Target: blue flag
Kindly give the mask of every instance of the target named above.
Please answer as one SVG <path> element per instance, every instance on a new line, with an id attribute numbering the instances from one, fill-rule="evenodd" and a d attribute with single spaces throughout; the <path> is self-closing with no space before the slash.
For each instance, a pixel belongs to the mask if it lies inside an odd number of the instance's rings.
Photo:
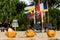
<path id="1" fill-rule="evenodd" d="M 47 3 L 46 2 L 42 3 L 44 4 L 44 9 L 47 9 Z"/>

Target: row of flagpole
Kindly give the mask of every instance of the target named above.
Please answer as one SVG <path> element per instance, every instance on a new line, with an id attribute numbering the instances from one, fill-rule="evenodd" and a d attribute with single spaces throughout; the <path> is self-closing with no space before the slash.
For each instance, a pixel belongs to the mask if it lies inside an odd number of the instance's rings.
<path id="1" fill-rule="evenodd" d="M 41 14 L 42 30 L 43 30 L 43 18 L 44 16 L 43 13 L 44 13 L 48 11 L 48 7 L 47 7 L 47 4 L 46 1 L 42 3 L 41 3 L 41 0 L 38 0 L 37 4 L 38 3 L 38 5 L 36 5 L 36 3 L 34 2 L 34 6 L 25 7 L 25 10 L 30 10 L 28 12 L 32 12 L 32 10 L 34 10 L 34 25 L 36 23 L 36 10 Z M 49 22 L 49 13 L 48 13 L 48 22 Z M 36 9 L 36 6 L 38 6 L 37 9 Z M 31 17 L 30 15 L 29 17 Z M 45 7 L 44 6 L 45 6 Z M 39 8 L 38 8 L 39 7 Z M 32 16 L 33 16 L 33 15 Z"/>
<path id="2" fill-rule="evenodd" d="M 44 31 L 43 24 L 43 20 L 44 22 L 43 17 L 43 12 L 38 12 L 41 13 L 41 17 L 42 25 L 42 33 L 44 32 L 43 29 Z M 36 11 L 34 9 L 34 25 L 36 22 L 36 16 L 35 18 L 36 14 Z M 49 21 L 49 12 L 48 14 L 48 23 Z M 38 3 L 39 5 L 41 1 L 41 0 L 39 0 Z"/>

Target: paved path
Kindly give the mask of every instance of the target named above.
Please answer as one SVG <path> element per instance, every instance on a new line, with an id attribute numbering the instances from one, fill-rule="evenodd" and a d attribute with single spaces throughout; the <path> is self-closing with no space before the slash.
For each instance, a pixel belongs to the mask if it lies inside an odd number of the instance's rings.
<path id="1" fill-rule="evenodd" d="M 35 33 L 37 34 L 33 37 L 28 38 L 30 37 L 26 37 L 25 33 L 23 32 L 25 31 L 21 32 L 23 31 L 18 31 L 20 32 L 17 32 L 16 38 L 10 38 L 6 37 L 5 32 L 0 32 L 0 40 L 58 40 L 59 39 L 60 40 L 60 31 L 58 31 L 56 32 L 56 36 L 52 39 L 48 37 L 46 33 Z"/>

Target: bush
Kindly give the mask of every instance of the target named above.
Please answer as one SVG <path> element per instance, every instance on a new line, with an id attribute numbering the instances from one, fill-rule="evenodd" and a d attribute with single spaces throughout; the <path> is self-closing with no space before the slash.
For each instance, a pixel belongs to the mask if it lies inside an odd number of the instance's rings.
<path id="1" fill-rule="evenodd" d="M 17 30 L 15 31 L 24 31 L 26 28 L 24 24 L 23 24 L 15 29 Z"/>

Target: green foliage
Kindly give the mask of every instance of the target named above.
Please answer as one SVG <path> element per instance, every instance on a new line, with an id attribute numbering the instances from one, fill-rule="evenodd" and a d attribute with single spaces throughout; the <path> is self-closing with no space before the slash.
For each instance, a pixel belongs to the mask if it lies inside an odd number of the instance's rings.
<path id="1" fill-rule="evenodd" d="M 54 25 L 56 25 L 58 20 L 56 19 L 59 19 L 60 21 L 59 16 L 60 18 L 60 10 L 59 10 L 55 8 L 50 8 L 49 11 L 50 22 Z"/>
<path id="2" fill-rule="evenodd" d="M 19 13 L 23 12 L 23 11 L 26 6 L 26 4 L 22 2 L 18 2 L 17 4 L 16 2 L 16 9 L 17 13 Z"/>
<path id="3" fill-rule="evenodd" d="M 4 23 L 6 21 L 10 21 L 11 23 L 13 19 L 17 19 L 19 23 L 19 26 L 22 26 L 16 30 L 20 30 L 18 29 L 23 30 L 24 30 L 26 22 L 27 21 L 26 18 L 25 14 L 23 14 L 23 11 L 26 6 L 26 4 L 22 2 L 19 2 L 19 0 L 0 0 L 0 21 Z M 25 25 L 22 25 L 23 24 Z"/>
<path id="4" fill-rule="evenodd" d="M 13 19 L 21 19 L 23 18 L 21 16 L 23 13 L 24 7 L 26 6 L 25 3 L 21 2 L 18 1 L 20 0 L 2 0 L 4 1 L 0 0 L 0 21 L 3 21 L 1 22 L 8 20 L 8 18 L 11 22 Z M 20 17 L 21 17 L 21 18 L 20 18 Z"/>
<path id="5" fill-rule="evenodd" d="M 48 3 L 49 7 L 51 7 L 55 5 L 60 2 L 60 0 L 46 0 Z"/>
<path id="6" fill-rule="evenodd" d="M 26 27 L 23 23 L 22 25 L 16 28 L 17 31 L 24 31 Z"/>
<path id="7" fill-rule="evenodd" d="M 9 19 L 9 20 L 11 23 L 13 19 L 18 19 L 19 24 L 19 28 L 18 26 L 17 30 L 25 30 L 25 28 L 27 24 L 31 24 L 32 20 L 33 19 L 27 19 L 26 16 L 23 11 L 26 6 L 26 4 L 22 2 L 19 2 L 19 0 L 0 0 L 0 21 L 3 22 L 4 22 Z M 54 9 L 50 8 L 49 9 L 49 13 L 50 21 L 54 26 L 57 22 L 57 18 L 58 19 L 60 20 L 60 10 L 53 8 Z M 49 7 L 50 7 L 57 3 L 59 1 L 53 0 L 47 0 L 48 2 Z M 36 4 L 40 3 L 36 0 L 34 0 L 35 4 Z"/>
<path id="8" fill-rule="evenodd" d="M 2 20 L 1 20 L 0 21 L 4 21 L 3 20 L 4 19 L 7 20 L 9 19 L 11 21 L 13 18 L 12 19 L 13 15 L 11 14 L 16 14 L 16 8 L 15 3 L 16 5 L 17 0 L 2 0 L 4 1 L 0 0 L 0 14 L 2 18 L 1 17 L 0 20 L 1 18 Z M 11 16 L 12 16 L 12 17 L 11 18 Z"/>

